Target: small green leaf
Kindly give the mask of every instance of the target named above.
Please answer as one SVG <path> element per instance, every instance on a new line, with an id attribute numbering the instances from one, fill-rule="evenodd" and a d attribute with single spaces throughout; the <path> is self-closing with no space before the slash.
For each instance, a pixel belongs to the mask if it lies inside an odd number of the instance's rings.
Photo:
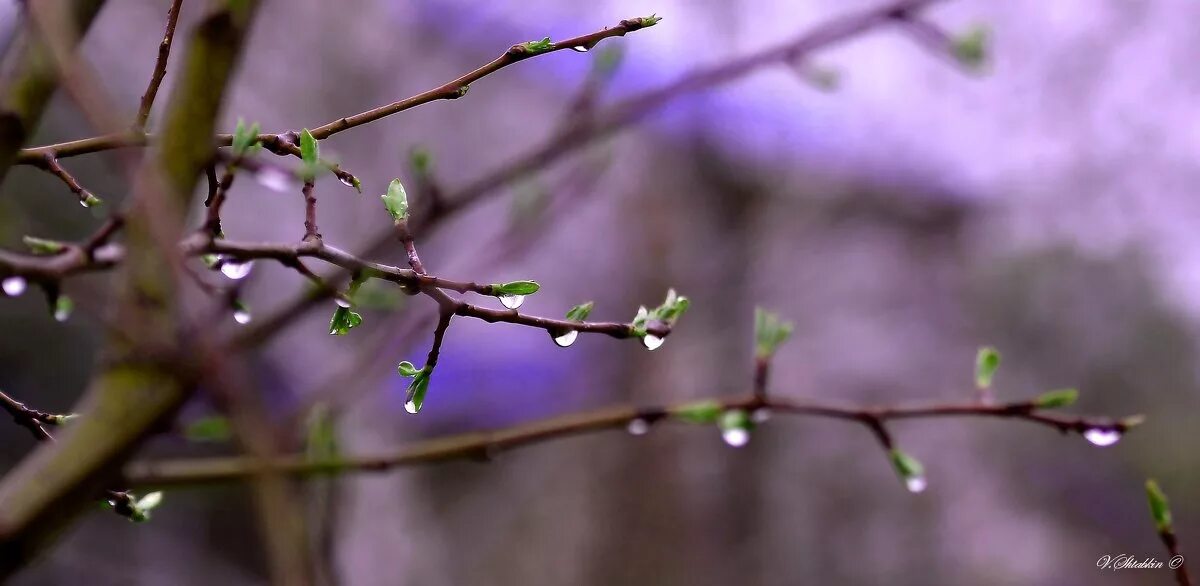
<path id="1" fill-rule="evenodd" d="M 1001 357 L 999 352 L 994 348 L 989 346 L 987 347 L 982 347 L 978 350 L 976 359 L 975 378 L 977 388 L 982 389 L 986 389 L 990 387 L 995 374 L 1000 364 Z"/>
<path id="2" fill-rule="evenodd" d="M 490 286 L 494 295 L 529 295 L 535 293 L 541 288 L 537 282 L 529 280 L 523 280 L 521 281 L 514 281 L 501 284 L 494 284 Z"/>
<path id="3" fill-rule="evenodd" d="M 57 241 L 49 240 L 25 235 L 22 239 L 24 243 L 34 254 L 49 255 L 56 254 L 62 251 L 66 248 L 65 244 Z"/>
<path id="4" fill-rule="evenodd" d="M 549 36 L 540 40 L 526 42 L 520 45 L 527 52 L 531 54 L 536 54 L 545 52 L 551 49 L 553 45 Z"/>
<path id="5" fill-rule="evenodd" d="M 308 129 L 302 129 L 300 140 L 301 157 L 303 162 L 302 179 L 307 182 L 311 182 L 315 179 L 319 166 L 319 149 L 318 142 Z"/>
<path id="6" fill-rule="evenodd" d="M 81 203 L 83 207 L 90 208 L 98 206 L 103 204 L 103 200 L 102 200 L 90 192 L 84 191 L 83 194 L 83 199 Z"/>
<path id="7" fill-rule="evenodd" d="M 220 256 L 215 254 L 205 254 L 200 257 L 202 261 L 209 269 L 215 269 L 220 261 Z"/>
<path id="8" fill-rule="evenodd" d="M 53 310 L 53 316 L 56 321 L 62 322 L 68 320 L 74 309 L 74 303 L 72 299 L 65 295 L 59 295 L 55 302 Z"/>
<path id="9" fill-rule="evenodd" d="M 239 119 L 232 139 L 231 146 L 232 152 L 235 157 L 240 157 L 251 154 L 261 146 L 257 138 L 260 130 L 259 124 L 255 123 L 247 127 L 243 119 Z"/>
<path id="10" fill-rule="evenodd" d="M 391 181 L 388 186 L 387 193 L 381 196 L 384 203 L 385 207 L 395 222 L 399 222 L 407 218 L 408 210 L 408 204 L 406 192 L 399 178 Z"/>
<path id="11" fill-rule="evenodd" d="M 405 409 L 410 413 L 414 414 L 418 413 L 421 409 L 427 393 L 430 378 L 431 374 L 431 370 L 423 369 L 415 375 L 406 392 L 406 398 Z"/>
<path id="12" fill-rule="evenodd" d="M 647 17 L 643 17 L 639 19 L 642 26 L 647 27 L 653 26 L 662 20 L 662 17 L 657 16 L 655 13 Z"/>
<path id="13" fill-rule="evenodd" d="M 790 336 L 793 330 L 793 324 L 781 321 L 777 315 L 766 311 L 761 308 L 756 308 L 755 317 L 756 357 L 763 359 L 771 357 L 776 351 Z"/>
<path id="14" fill-rule="evenodd" d="M 739 429 L 748 430 L 753 429 L 754 423 L 751 417 L 745 410 L 739 409 L 731 409 L 722 413 L 719 418 L 718 425 L 721 430 Z"/>
<path id="15" fill-rule="evenodd" d="M 574 306 L 566 313 L 566 319 L 570 321 L 581 322 L 585 321 L 590 314 L 594 306 L 593 300 L 585 303 Z"/>
<path id="16" fill-rule="evenodd" d="M 1155 480 L 1150 479 L 1145 482 L 1145 488 L 1152 517 L 1159 532 L 1169 532 L 1172 528 L 1172 517 L 1167 497 L 1160 488 Z"/>
<path id="17" fill-rule="evenodd" d="M 362 316 L 358 313 L 353 311 L 349 308 L 338 306 L 335 311 L 331 319 L 329 331 L 330 335 L 345 335 L 352 329 L 362 323 Z"/>
<path id="18" fill-rule="evenodd" d="M 1075 403 L 1078 397 L 1078 390 L 1071 388 L 1069 389 L 1062 389 L 1046 392 L 1034 399 L 1033 403 L 1036 408 L 1043 409 L 1048 409 L 1059 408 L 1069 406 Z"/>
<path id="19" fill-rule="evenodd" d="M 397 365 L 397 370 L 400 375 L 404 377 L 414 377 L 424 369 L 417 369 L 410 361 L 402 361 Z"/>
<path id="20" fill-rule="evenodd" d="M 990 29 L 982 25 L 976 25 L 952 40 L 951 49 L 952 55 L 964 66 L 973 70 L 980 70 L 986 62 L 990 37 Z"/>
<path id="21" fill-rule="evenodd" d="M 916 459 L 898 449 L 892 449 L 889 454 L 893 466 L 897 473 L 913 492 L 919 492 L 920 489 L 914 489 L 914 482 L 921 482 L 921 489 L 923 489 L 923 485 L 924 469 L 922 464 Z"/>
<path id="22" fill-rule="evenodd" d="M 706 424 L 715 422 L 721 415 L 724 410 L 721 404 L 715 401 L 709 400 L 707 401 L 702 401 L 682 406 L 673 413 L 676 418 L 686 422 L 700 424 Z"/>
<path id="23" fill-rule="evenodd" d="M 73 420 L 79 417 L 79 414 L 75 413 L 69 414 L 59 414 L 51 416 L 51 422 L 53 425 L 60 426 L 64 425 Z"/>
<path id="24" fill-rule="evenodd" d="M 151 511 L 160 505 L 163 499 L 163 493 L 160 491 L 154 491 L 142 497 L 132 504 L 133 510 L 130 519 L 135 522 L 144 522 L 149 520 Z"/>
<path id="25" fill-rule="evenodd" d="M 212 415 L 198 419 L 188 424 L 184 430 L 185 438 L 193 442 L 206 442 L 219 443 L 228 442 L 232 437 L 231 423 L 225 416 Z"/>

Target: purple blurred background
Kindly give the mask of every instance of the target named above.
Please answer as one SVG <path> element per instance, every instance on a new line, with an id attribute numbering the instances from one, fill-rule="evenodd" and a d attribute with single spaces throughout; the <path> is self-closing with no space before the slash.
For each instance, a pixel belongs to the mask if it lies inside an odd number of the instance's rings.
<path id="1" fill-rule="evenodd" d="M 398 360 L 424 360 L 436 308 L 419 297 L 390 310 L 366 310 L 364 326 L 344 338 L 325 335 L 333 303 L 298 322 L 252 359 L 257 385 L 285 419 L 318 396 L 337 412 L 341 449 L 368 454 L 421 438 L 496 427 L 613 403 L 656 403 L 745 391 L 751 378 L 753 308 L 760 304 L 795 322 L 797 331 L 778 356 L 771 388 L 780 395 L 871 403 L 970 398 L 975 349 L 990 343 L 1005 353 L 996 392 L 1004 400 L 1077 385 L 1080 411 L 1117 415 L 1146 413 L 1149 422 L 1114 447 L 1101 449 L 1019 421 L 915 421 L 894 427 L 899 443 L 925 463 L 931 487 L 919 496 L 905 492 L 869 433 L 841 422 L 775 417 L 742 450 L 726 447 L 715 429 L 662 425 L 643 438 L 615 432 L 558 441 L 503 455 L 490 464 L 458 463 L 310 483 L 306 493 L 326 581 L 338 584 L 1170 584 L 1167 570 L 1099 571 L 1095 560 L 1107 553 L 1166 558 L 1147 513 L 1141 482 L 1155 476 L 1172 497 L 1183 549 L 1200 552 L 1200 470 L 1194 446 L 1200 391 L 1195 364 L 1200 327 L 1196 132 L 1200 4 L 1186 1 L 962 0 L 932 9 L 928 17 L 952 33 L 983 23 L 995 39 L 987 72 L 974 76 L 889 27 L 819 53 L 810 64 L 840 73 L 835 91 L 821 91 L 784 64 L 760 70 L 737 83 L 674 101 L 648 121 L 510 186 L 420 243 L 424 262 L 434 274 L 486 282 L 530 278 L 543 284 L 522 310 L 555 317 L 581 301 L 596 300 L 595 319 L 627 320 L 675 286 L 693 305 L 661 350 L 589 335 L 561 350 L 542 331 L 458 319 L 450 330 L 424 412 L 405 414 Z M 462 100 L 435 103 L 335 136 L 321 145 L 364 182 L 363 197 L 327 178 L 317 188 L 325 241 L 355 251 L 390 223 L 375 196 L 396 176 L 409 181 L 408 153 L 419 146 L 431 152 L 440 185 L 462 186 L 543 142 L 562 122 L 597 56 L 617 46 L 624 57 L 600 104 L 665 84 L 691 69 L 776 44 L 836 15 L 878 4 L 863 0 L 422 2 L 279 0 L 266 3 L 225 114 L 224 127 L 243 117 L 273 131 L 312 126 L 438 85 L 490 59 L 516 41 L 573 36 L 655 11 L 665 19 L 654 28 L 605 42 L 587 54 L 559 51 L 479 81 Z M 256 584 L 267 580 L 247 490 L 229 487 L 170 491 L 151 523 L 134 526 L 112 515 L 90 514 L 53 552 L 15 581 L 19 584 Z M 37 295 L 0 301 L 0 388 L 45 410 L 67 410 L 82 389 L 98 346 L 106 278 L 96 275 L 67 284 L 82 308 L 66 325 L 50 321 Z M 110 0 L 84 49 L 114 95 L 133 111 L 153 64 L 167 1 Z M 28 167 L 13 170 L 0 195 L 0 244 L 16 249 L 23 235 L 81 238 L 101 221 L 75 205 L 62 185 Z M 303 234 L 302 199 L 240 180 L 226 208 L 224 226 L 230 238 L 289 241 Z M 257 314 L 266 314 L 305 286 L 294 272 L 259 262 L 245 298 Z M 66 165 L 114 206 L 127 189 L 110 154 L 67 161 Z M 79 112 L 60 95 L 39 133 L 38 144 L 88 134 Z M 145 455 L 215 455 L 232 449 L 162 437 Z M 0 426 L 0 457 L 8 467 L 31 448 L 23 429 Z M 185 4 L 181 32 L 197 19 L 201 3 Z M 403 263 L 399 246 L 382 262 Z M 197 403 L 184 420 L 208 413 Z"/>

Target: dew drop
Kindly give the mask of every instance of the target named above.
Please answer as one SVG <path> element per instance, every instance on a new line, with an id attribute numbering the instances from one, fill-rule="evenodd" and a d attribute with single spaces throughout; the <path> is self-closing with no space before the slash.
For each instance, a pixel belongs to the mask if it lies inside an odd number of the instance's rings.
<path id="1" fill-rule="evenodd" d="M 287 192 L 293 187 L 294 181 L 294 176 L 280 169 L 266 165 L 255 174 L 255 179 L 262 185 L 267 188 L 277 192 Z"/>
<path id="2" fill-rule="evenodd" d="M 221 264 L 220 271 L 228 278 L 234 280 L 239 280 L 248 276 L 252 268 L 253 261 L 248 261 L 243 263 L 230 260 L 227 260 Z"/>
<path id="3" fill-rule="evenodd" d="M 89 208 L 91 207 L 87 201 L 86 199 L 81 199 L 80 198 L 79 203 L 83 208 Z"/>
<path id="4" fill-rule="evenodd" d="M 340 176 L 339 181 L 344 185 L 348 187 L 354 187 L 354 183 L 352 182 L 348 176 Z"/>
<path id="5" fill-rule="evenodd" d="M 347 308 L 347 309 L 351 307 L 351 303 L 346 299 L 342 297 L 338 297 L 334 300 L 338 306 L 343 308 Z"/>
<path id="6" fill-rule="evenodd" d="M 20 296 L 26 290 L 27 284 L 26 279 L 20 276 L 11 276 L 5 279 L 0 284 L 5 294 L 11 297 Z"/>
<path id="7" fill-rule="evenodd" d="M 575 46 L 571 47 L 571 50 L 582 53 L 585 53 L 589 51 L 589 47 L 582 45 L 577 45 L 579 46 Z"/>
<path id="8" fill-rule="evenodd" d="M 927 482 L 924 476 L 918 475 L 914 475 L 905 479 L 906 488 L 913 493 L 921 493 L 927 488 Z"/>
<path id="9" fill-rule="evenodd" d="M 251 321 L 251 315 L 249 311 L 244 309 L 239 309 L 234 311 L 233 316 L 234 320 L 239 324 L 245 325 Z"/>
<path id="10" fill-rule="evenodd" d="M 650 428 L 649 422 L 641 418 L 635 418 L 628 423 L 627 430 L 631 435 L 638 436 L 646 434 Z"/>
<path id="11" fill-rule="evenodd" d="M 749 430 L 741 427 L 733 427 L 722 430 L 722 437 L 726 444 L 732 447 L 741 447 L 746 445 L 750 439 L 750 434 Z"/>
<path id="12" fill-rule="evenodd" d="M 646 349 L 652 351 L 662 346 L 665 340 L 652 334 L 647 334 L 642 337 L 642 343 Z"/>
<path id="13" fill-rule="evenodd" d="M 501 295 L 497 297 L 505 308 L 512 310 L 516 310 L 522 305 L 525 298 L 525 295 Z"/>
<path id="14" fill-rule="evenodd" d="M 561 347 L 565 348 L 570 346 L 574 343 L 578 336 L 578 331 L 574 330 L 570 330 L 562 334 L 553 338 L 555 344 Z"/>
<path id="15" fill-rule="evenodd" d="M 411 414 L 416 414 L 420 412 L 421 406 L 417 403 L 415 399 L 409 399 L 404 405 L 404 409 Z"/>
<path id="16" fill-rule="evenodd" d="M 1121 433 L 1115 429 L 1089 428 L 1082 434 L 1089 442 L 1096 446 L 1103 447 L 1110 446 L 1118 442 L 1121 438 Z"/>
<path id="17" fill-rule="evenodd" d="M 751 414 L 751 420 L 755 423 L 763 423 L 767 421 L 771 418 L 771 412 L 767 407 L 755 409 Z"/>

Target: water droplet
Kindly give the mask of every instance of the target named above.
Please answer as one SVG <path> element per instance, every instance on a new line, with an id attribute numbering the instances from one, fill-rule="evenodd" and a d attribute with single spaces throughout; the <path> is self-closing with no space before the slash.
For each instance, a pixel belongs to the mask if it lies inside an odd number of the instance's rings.
<path id="1" fill-rule="evenodd" d="M 500 301 L 507 309 L 514 310 L 518 309 L 523 303 L 525 296 L 523 295 L 501 295 L 497 297 Z"/>
<path id="2" fill-rule="evenodd" d="M 251 315 L 249 311 L 244 309 L 239 309 L 234 311 L 233 316 L 234 320 L 238 323 L 243 325 L 249 323 L 251 320 Z"/>
<path id="3" fill-rule="evenodd" d="M 295 187 L 295 179 L 294 175 L 272 166 L 264 166 L 255 175 L 255 179 L 262 185 L 267 188 L 277 192 L 286 192 Z"/>
<path id="4" fill-rule="evenodd" d="M 665 340 L 652 334 L 645 334 L 642 339 L 643 344 L 646 349 L 652 351 L 662 346 Z"/>
<path id="5" fill-rule="evenodd" d="M 755 409 L 751 414 L 751 418 L 754 423 L 763 423 L 767 421 L 771 418 L 771 412 L 767 407 Z"/>
<path id="6" fill-rule="evenodd" d="M 582 45 L 578 45 L 580 46 L 575 46 L 571 47 L 571 50 L 582 53 L 585 53 L 589 51 L 589 47 Z"/>
<path id="7" fill-rule="evenodd" d="M 11 297 L 21 296 L 26 289 L 27 283 L 26 279 L 20 276 L 12 276 L 4 279 L 0 284 L 5 294 Z"/>
<path id="8" fill-rule="evenodd" d="M 339 176 L 339 181 L 344 185 L 348 187 L 354 187 L 354 184 L 348 176 Z"/>
<path id="9" fill-rule="evenodd" d="M 647 420 L 640 418 L 635 418 L 628 423 L 627 427 L 627 431 L 632 435 L 638 436 L 646 434 L 650 430 L 650 425 Z"/>
<path id="10" fill-rule="evenodd" d="M 905 479 L 906 488 L 913 493 L 921 493 L 927 488 L 927 482 L 924 476 L 918 475 L 914 475 Z"/>
<path id="11" fill-rule="evenodd" d="M 561 347 L 565 348 L 570 346 L 574 343 L 578 336 L 578 331 L 574 330 L 570 330 L 562 334 L 553 338 L 555 344 Z"/>
<path id="12" fill-rule="evenodd" d="M 403 405 L 406 411 L 411 414 L 416 414 L 420 411 L 421 407 L 414 399 L 410 399 Z"/>
<path id="13" fill-rule="evenodd" d="M 221 264 L 220 271 L 228 278 L 234 280 L 239 280 L 248 276 L 252 269 L 253 261 L 249 261 L 242 263 L 230 260 L 226 260 Z"/>
<path id="14" fill-rule="evenodd" d="M 342 297 L 338 297 L 334 300 L 338 306 L 343 308 L 347 308 L 347 309 L 351 307 L 351 303 L 346 299 Z"/>
<path id="15" fill-rule="evenodd" d="M 1115 429 L 1089 428 L 1082 434 L 1088 441 L 1094 445 L 1101 447 L 1110 446 L 1118 442 L 1121 438 L 1121 433 Z"/>
<path id="16" fill-rule="evenodd" d="M 722 437 L 726 444 L 732 447 L 741 447 L 746 445 L 750 439 L 750 430 L 740 427 L 733 427 L 722 430 Z"/>
<path id="17" fill-rule="evenodd" d="M 89 208 L 91 207 L 87 201 L 86 199 L 80 199 L 79 202 L 82 208 Z"/>

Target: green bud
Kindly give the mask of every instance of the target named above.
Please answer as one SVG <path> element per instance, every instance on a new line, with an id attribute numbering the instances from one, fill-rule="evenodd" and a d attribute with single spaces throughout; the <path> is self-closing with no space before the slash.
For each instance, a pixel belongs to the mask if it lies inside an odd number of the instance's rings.
<path id="1" fill-rule="evenodd" d="M 406 192 L 399 178 L 390 181 L 386 194 L 382 195 L 381 198 L 387 210 L 395 222 L 399 222 L 407 218 L 408 212 L 408 204 Z"/>
<path id="2" fill-rule="evenodd" d="M 982 25 L 975 25 L 966 32 L 952 40 L 951 51 L 954 57 L 964 66 L 973 70 L 981 70 L 987 58 L 988 46 L 990 39 L 990 29 Z"/>
<path id="3" fill-rule="evenodd" d="M 414 377 L 423 370 L 421 369 L 417 369 L 410 361 L 402 361 L 397 365 L 397 370 L 400 375 L 404 377 Z"/>
<path id="4" fill-rule="evenodd" d="M 982 389 L 986 389 L 990 387 L 995 374 L 1000 364 L 1001 358 L 1000 353 L 993 347 L 988 346 L 979 348 L 977 354 L 975 372 L 975 380 L 977 388 Z"/>
<path id="5" fill-rule="evenodd" d="M 1155 480 L 1150 479 L 1145 482 L 1145 488 L 1151 515 L 1159 532 L 1168 532 L 1172 530 L 1172 518 L 1167 497 L 1160 488 Z"/>
<path id="6" fill-rule="evenodd" d="M 926 486 L 926 481 L 924 475 L 924 469 L 921 463 L 916 459 L 898 449 L 893 448 L 889 453 L 890 460 L 897 474 L 905 484 L 907 489 L 911 492 L 917 493 L 923 491 Z"/>
<path id="7" fill-rule="evenodd" d="M 1061 389 L 1047 392 L 1034 399 L 1033 403 L 1036 409 L 1048 409 L 1059 408 L 1069 406 L 1075 403 L 1078 397 L 1078 391 L 1075 389 Z"/>
<path id="8" fill-rule="evenodd" d="M 228 442 L 232 437 L 232 429 L 229 419 L 223 416 L 214 415 L 197 419 L 186 426 L 183 433 L 186 439 L 193 442 L 206 443 L 221 443 Z"/>
<path id="9" fill-rule="evenodd" d="M 566 313 L 566 319 L 570 321 L 582 322 L 585 321 L 590 314 L 594 306 L 594 302 L 590 301 L 585 303 L 574 306 Z"/>
<path id="10" fill-rule="evenodd" d="M 755 308 L 755 317 L 756 356 L 762 360 L 773 356 L 776 351 L 790 336 L 793 330 L 793 325 L 788 322 L 781 321 L 777 315 L 766 311 L 761 308 Z"/>
<path id="11" fill-rule="evenodd" d="M 57 254 L 66 248 L 65 244 L 57 241 L 49 240 L 25 235 L 22 239 L 24 243 L 34 254 L 47 255 Z"/>
<path id="12" fill-rule="evenodd" d="M 545 52 L 551 49 L 553 45 L 549 36 L 539 40 L 526 42 L 520 45 L 526 53 L 537 54 Z"/>
<path id="13" fill-rule="evenodd" d="M 333 315 L 330 322 L 329 335 L 345 335 L 352 329 L 362 323 L 362 316 L 358 313 L 353 311 L 349 308 L 338 306 Z"/>
<path id="14" fill-rule="evenodd" d="M 708 400 L 693 403 L 679 407 L 673 414 L 676 418 L 689 423 L 702 424 L 714 423 L 721 415 L 724 410 L 723 406 L 716 401 Z"/>
<path id="15" fill-rule="evenodd" d="M 494 295 L 529 295 L 535 293 L 541 288 L 537 282 L 529 280 L 523 280 L 521 281 L 514 281 L 501 284 L 496 284 L 490 285 L 492 291 Z"/>

